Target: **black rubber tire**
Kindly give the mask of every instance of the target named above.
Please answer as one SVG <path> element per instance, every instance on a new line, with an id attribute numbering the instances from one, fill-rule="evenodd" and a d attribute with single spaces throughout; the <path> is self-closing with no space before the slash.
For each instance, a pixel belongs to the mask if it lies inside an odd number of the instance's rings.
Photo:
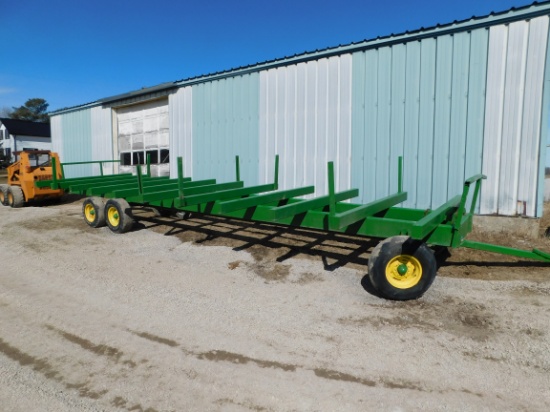
<path id="1" fill-rule="evenodd" d="M 8 187 L 10 187 L 6 184 L 1 184 L 0 187 L 0 204 L 6 206 L 8 205 L 7 197 Z"/>
<path id="2" fill-rule="evenodd" d="M 8 198 L 8 205 L 12 207 L 13 208 L 19 208 L 23 207 L 25 201 L 23 192 L 20 186 L 9 186 L 8 191 L 7 200 Z"/>
<path id="3" fill-rule="evenodd" d="M 110 230 L 116 233 L 126 233 L 132 229 L 134 222 L 133 218 L 131 216 L 131 209 L 127 201 L 123 199 L 109 199 L 105 204 L 104 213 L 106 222 Z"/>
<path id="4" fill-rule="evenodd" d="M 451 257 L 451 254 L 448 248 L 443 246 L 432 246 L 433 253 L 436 260 L 438 270 L 441 266 L 445 265 L 446 260 Z"/>
<path id="5" fill-rule="evenodd" d="M 90 226 L 96 228 L 102 227 L 106 225 L 105 212 L 105 202 L 104 198 L 98 197 L 87 197 L 83 202 L 82 208 L 82 212 L 85 222 Z"/>
<path id="6" fill-rule="evenodd" d="M 407 236 L 395 236 L 380 242 L 373 250 L 369 259 L 368 270 L 371 284 L 381 297 L 392 300 L 404 300 L 419 299 L 429 288 L 437 275 L 437 263 L 433 252 L 425 243 L 414 240 Z M 397 268 L 407 271 L 403 274 L 397 274 Z"/>

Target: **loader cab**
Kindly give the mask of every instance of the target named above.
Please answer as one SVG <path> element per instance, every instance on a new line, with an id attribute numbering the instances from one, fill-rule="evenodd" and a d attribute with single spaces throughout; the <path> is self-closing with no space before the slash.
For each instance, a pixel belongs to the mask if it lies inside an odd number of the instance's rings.
<path id="1" fill-rule="evenodd" d="M 51 153 L 48 151 L 40 151 L 32 150 L 34 151 L 29 151 L 28 155 L 29 161 L 29 166 L 32 172 L 38 168 L 51 167 Z"/>
<path id="2" fill-rule="evenodd" d="M 21 162 L 21 166 L 25 167 L 25 172 L 28 173 L 32 172 L 38 169 L 42 170 L 46 167 L 51 167 L 51 151 L 40 150 L 31 148 L 25 148 L 21 151 L 14 152 L 15 158 L 15 162 Z"/>

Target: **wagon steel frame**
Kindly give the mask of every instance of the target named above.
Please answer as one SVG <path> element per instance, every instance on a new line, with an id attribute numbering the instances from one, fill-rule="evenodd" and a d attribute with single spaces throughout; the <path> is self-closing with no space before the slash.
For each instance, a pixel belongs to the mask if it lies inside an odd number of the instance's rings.
<path id="1" fill-rule="evenodd" d="M 411 209 L 396 206 L 407 200 L 407 192 L 402 189 L 402 157 L 398 162 L 398 189 L 396 193 L 366 204 L 359 204 L 343 202 L 359 196 L 359 191 L 355 189 L 335 192 L 334 162 L 327 163 L 328 195 L 305 199 L 298 197 L 313 194 L 316 189 L 312 186 L 283 190 L 278 189 L 279 159 L 276 155 L 273 183 L 246 187 L 240 177 L 239 157 L 236 156 L 236 181 L 220 184 L 214 179 L 193 181 L 190 177 L 184 177 L 182 159 L 177 159 L 178 178 L 165 177 L 152 177 L 149 157 L 145 174 L 139 164 L 135 174 L 104 175 L 103 164 L 111 161 L 74 162 L 57 165 L 53 162 L 53 179 L 49 181 L 37 181 L 35 186 L 57 188 L 89 197 L 84 201 L 83 213 L 87 223 L 94 227 L 101 226 L 103 217 L 113 232 L 123 232 L 131 228 L 130 205 L 143 205 L 180 211 L 329 231 L 375 238 L 389 238 L 374 249 L 369 260 L 369 277 L 381 296 L 392 299 L 405 299 L 418 298 L 430 287 L 437 270 L 435 258 L 426 246 L 448 248 L 464 247 L 550 263 L 550 254 L 534 249 L 529 251 L 467 240 L 466 235 L 472 231 L 474 213 L 484 175 L 478 174 L 464 181 L 463 192 L 434 210 Z M 100 176 L 65 178 L 64 168 L 70 165 L 99 163 Z M 57 178 L 57 166 L 61 169 L 62 179 Z"/>

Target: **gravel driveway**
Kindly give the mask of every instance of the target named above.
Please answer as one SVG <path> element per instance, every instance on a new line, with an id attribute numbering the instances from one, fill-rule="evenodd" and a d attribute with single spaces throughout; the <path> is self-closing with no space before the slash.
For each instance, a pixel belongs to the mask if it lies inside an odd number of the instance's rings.
<path id="1" fill-rule="evenodd" d="M 368 251 L 374 244 L 351 238 L 326 236 L 304 231 L 286 231 L 266 225 L 246 224 L 219 219 L 161 219 L 145 213 L 136 230 L 124 235 L 113 234 L 107 228 L 91 229 L 83 222 L 79 200 L 63 204 L 15 209 L 0 206 L 0 411 L 481 411 L 550 411 L 550 266 L 458 252 L 442 270 L 430 290 L 420 300 L 404 302 L 385 301 L 369 293 L 365 279 Z M 550 251 L 548 239 L 541 245 Z"/>

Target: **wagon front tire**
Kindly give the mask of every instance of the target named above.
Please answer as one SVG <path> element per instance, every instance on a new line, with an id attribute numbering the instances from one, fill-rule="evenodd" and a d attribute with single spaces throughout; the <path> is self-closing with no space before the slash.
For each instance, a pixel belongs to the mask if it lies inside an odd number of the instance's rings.
<path id="1" fill-rule="evenodd" d="M 7 206 L 8 204 L 7 197 L 8 187 L 10 187 L 6 184 L 1 184 L 0 187 L 0 204 L 3 205 Z"/>
<path id="2" fill-rule="evenodd" d="M 131 208 L 126 200 L 122 199 L 110 199 L 106 202 L 104 211 L 106 222 L 111 231 L 118 233 L 126 233 L 132 229 L 134 221 L 130 213 Z"/>
<path id="3" fill-rule="evenodd" d="M 419 298 L 426 292 L 433 282 L 437 273 L 437 263 L 434 254 L 426 244 L 406 236 L 395 236 L 380 242 L 372 251 L 368 266 L 370 281 L 381 297 L 392 300 L 409 300 Z"/>
<path id="4" fill-rule="evenodd" d="M 24 201 L 25 201 L 23 192 L 20 186 L 9 186 L 8 189 L 7 193 L 7 197 L 8 205 L 12 207 L 13 208 L 20 208 L 24 205 Z"/>
<path id="5" fill-rule="evenodd" d="M 100 197 L 89 197 L 84 200 L 82 208 L 82 212 L 84 217 L 85 222 L 90 226 L 96 228 L 102 227 L 106 225 L 105 214 L 105 200 Z"/>

